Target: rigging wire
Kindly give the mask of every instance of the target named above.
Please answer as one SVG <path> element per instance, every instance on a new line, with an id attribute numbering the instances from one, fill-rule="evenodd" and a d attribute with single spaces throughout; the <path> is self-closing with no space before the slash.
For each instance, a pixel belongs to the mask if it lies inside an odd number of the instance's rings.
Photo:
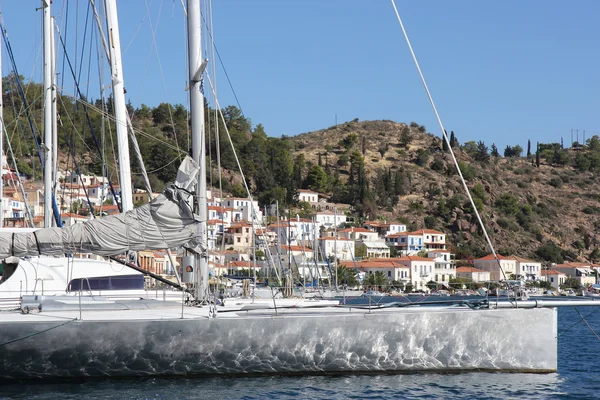
<path id="1" fill-rule="evenodd" d="M 478 211 L 469 189 L 461 171 L 454 152 L 451 145 L 440 116 L 423 74 L 402 21 L 394 0 L 390 0 L 411 54 L 413 60 L 420 77 L 428 98 L 433 110 L 444 139 L 445 140 L 464 189 L 469 199 L 471 205 L 491 251 L 505 280 L 508 278 L 502 266 L 499 258 L 490 239 L 484 224 Z"/>

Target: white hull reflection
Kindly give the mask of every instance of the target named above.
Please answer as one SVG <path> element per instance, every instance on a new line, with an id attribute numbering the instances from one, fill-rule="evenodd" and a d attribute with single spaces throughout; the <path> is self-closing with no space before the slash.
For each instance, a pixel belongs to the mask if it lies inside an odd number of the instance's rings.
<path id="1" fill-rule="evenodd" d="M 333 307 L 318 302 L 300 301 L 292 308 L 266 309 L 266 304 L 233 304 L 218 308 L 218 316 L 210 318 L 210 307 L 194 308 L 182 306 L 163 302 L 105 302 L 93 310 L 79 305 L 77 296 L 60 311 L 58 306 L 48 311 L 24 313 L 3 313 L 0 322 L 0 377 L 4 379 L 191 375 L 310 373 L 405 372 L 429 371 L 448 372 L 481 370 L 502 371 L 552 372 L 557 370 L 557 309 L 474 309 L 454 307 L 385 308 L 373 310 Z"/>

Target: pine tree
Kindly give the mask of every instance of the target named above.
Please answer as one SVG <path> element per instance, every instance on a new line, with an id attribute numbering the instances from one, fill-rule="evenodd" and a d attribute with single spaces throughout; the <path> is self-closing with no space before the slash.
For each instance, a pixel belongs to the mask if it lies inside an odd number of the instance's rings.
<path id="1" fill-rule="evenodd" d="M 501 156 L 500 155 L 497 148 L 495 144 L 493 143 L 491 146 L 491 151 L 490 155 L 493 157 L 497 158 Z"/>

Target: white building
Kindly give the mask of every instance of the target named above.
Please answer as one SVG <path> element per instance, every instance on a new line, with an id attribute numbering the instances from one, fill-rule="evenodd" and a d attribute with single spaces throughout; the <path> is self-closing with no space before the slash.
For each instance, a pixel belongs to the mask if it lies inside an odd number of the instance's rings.
<path id="1" fill-rule="evenodd" d="M 297 191 L 297 198 L 299 202 L 317 203 L 319 200 L 319 194 L 313 191 L 301 189 Z"/>
<path id="2" fill-rule="evenodd" d="M 341 261 L 347 261 L 355 259 L 355 244 L 353 240 L 346 238 L 323 237 L 318 240 L 321 254 L 328 258 L 332 257 Z"/>
<path id="3" fill-rule="evenodd" d="M 542 278 L 549 282 L 552 288 L 557 291 L 561 289 L 560 288 L 564 283 L 568 277 L 565 273 L 555 270 L 542 270 L 541 272 Z"/>
<path id="4" fill-rule="evenodd" d="M 523 279 L 527 281 L 533 281 L 540 280 L 542 276 L 541 274 L 542 268 L 541 263 L 536 261 L 531 260 L 516 256 L 512 256 L 516 262 L 516 273 L 517 277 Z"/>
<path id="5" fill-rule="evenodd" d="M 327 210 L 325 211 L 319 211 L 314 214 L 314 218 L 316 223 L 319 227 L 323 227 L 326 229 L 330 228 L 339 227 L 346 223 L 347 218 L 345 214 L 341 213 L 337 213 Z"/>
<path id="6" fill-rule="evenodd" d="M 434 272 L 435 274 L 435 280 L 436 282 L 446 286 L 449 284 L 450 279 L 456 278 L 456 269 L 454 261 L 451 254 L 448 250 L 432 250 L 428 252 L 428 258 L 433 258 L 435 262 Z"/>

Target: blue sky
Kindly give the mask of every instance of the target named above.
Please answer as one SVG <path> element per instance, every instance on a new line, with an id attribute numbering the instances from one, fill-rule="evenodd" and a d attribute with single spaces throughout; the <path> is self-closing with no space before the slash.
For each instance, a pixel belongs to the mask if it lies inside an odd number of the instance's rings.
<path id="1" fill-rule="evenodd" d="M 600 2 L 594 0 L 560 1 L 551 0 L 503 1 L 459 0 L 396 0 L 399 10 L 447 131 L 453 130 L 461 143 L 470 140 L 482 140 L 489 146 L 494 142 L 501 150 L 507 145 L 519 144 L 525 148 L 528 140 L 544 142 L 570 142 L 571 129 L 578 129 L 580 141 L 600 132 L 599 71 L 600 27 L 596 20 L 600 12 Z M 389 0 L 224 0 L 213 2 L 213 20 L 216 44 L 245 114 L 255 124 L 262 123 L 270 136 L 293 135 L 332 126 L 336 121 L 384 119 L 407 122 L 416 121 L 436 135 L 440 133 Z M 184 19 L 180 0 L 118 0 L 126 87 L 131 103 L 155 106 L 164 101 L 186 104 Z M 35 11 L 40 2 L 32 0 L 0 2 L 3 17 L 21 74 L 30 79 L 41 80 L 41 14 Z M 236 104 L 222 69 L 217 67 L 218 96 L 222 105 Z M 75 36 L 74 22 L 70 27 L 71 37 L 81 37 L 87 2 L 80 0 L 79 31 Z M 54 0 L 53 11 L 60 23 L 66 19 L 63 1 Z M 156 40 L 164 82 L 159 69 L 149 21 L 156 26 Z M 90 98 L 99 97 L 93 93 L 98 74 L 95 69 L 91 73 Z M 71 1 L 70 20 L 77 13 Z M 4 56 L 3 73 L 10 71 Z"/>

